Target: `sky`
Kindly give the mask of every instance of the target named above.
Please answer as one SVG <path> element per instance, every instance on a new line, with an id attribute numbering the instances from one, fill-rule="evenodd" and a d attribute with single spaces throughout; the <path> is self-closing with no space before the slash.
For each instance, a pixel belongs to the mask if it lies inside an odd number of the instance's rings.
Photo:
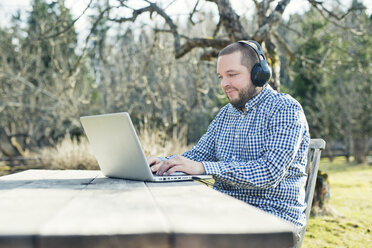
<path id="1" fill-rule="evenodd" d="M 13 14 L 19 9 L 24 13 L 31 10 L 31 0 L 0 0 L 0 26 L 7 26 Z M 167 8 L 167 13 L 171 15 L 183 16 L 186 18 L 187 15 L 192 9 L 196 0 L 178 0 Z M 292 0 L 283 14 L 283 18 L 286 19 L 293 13 L 302 13 L 308 10 L 310 6 L 306 0 Z M 231 3 L 238 15 L 243 16 L 252 14 L 246 11 L 254 8 L 253 1 L 241 0 L 231 0 Z M 70 8 L 73 16 L 75 18 L 80 15 L 87 5 L 90 0 L 66 0 L 66 7 Z M 75 25 L 76 30 L 81 34 L 87 31 L 87 27 L 91 26 L 88 22 L 87 18 L 81 18 Z M 204 3 L 203 9 L 210 9 L 217 13 L 217 9 L 214 3 L 201 1 Z M 372 14 L 372 0 L 363 0 L 364 5 L 367 6 L 367 13 Z M 134 7 L 142 7 L 137 4 L 144 1 L 133 0 L 128 0 Z M 349 6 L 352 0 L 340 0 L 345 9 Z M 173 0 L 158 0 L 159 4 L 166 5 Z"/>

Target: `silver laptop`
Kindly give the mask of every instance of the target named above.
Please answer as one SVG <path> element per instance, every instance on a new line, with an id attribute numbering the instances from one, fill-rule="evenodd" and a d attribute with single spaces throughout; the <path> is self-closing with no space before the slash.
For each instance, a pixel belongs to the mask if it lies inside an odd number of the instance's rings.
<path id="1" fill-rule="evenodd" d="M 147 181 L 161 182 L 166 181 L 180 181 L 198 179 L 207 179 L 212 177 L 209 175 L 188 175 L 184 173 L 176 173 L 166 176 L 158 176 L 152 173 L 146 159 L 130 117 L 128 113 L 127 112 L 117 113 L 80 117 L 81 122 L 99 166 L 103 174 L 108 177 Z"/>

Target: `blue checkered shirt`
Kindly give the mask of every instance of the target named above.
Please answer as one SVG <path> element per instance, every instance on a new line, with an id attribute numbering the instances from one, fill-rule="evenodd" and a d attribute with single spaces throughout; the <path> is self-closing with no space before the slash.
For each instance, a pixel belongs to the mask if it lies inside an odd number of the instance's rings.
<path id="1" fill-rule="evenodd" d="M 225 105 L 219 112 L 197 144 L 189 151 L 181 155 L 195 161 L 202 162 L 207 174 L 212 174 L 215 180 L 214 188 L 220 191 L 282 218 L 295 224 L 299 229 L 305 225 L 306 220 L 304 212 L 305 208 L 305 189 L 306 177 L 305 168 L 310 137 L 307 122 L 301 106 L 296 100 L 286 94 L 278 93 L 267 84 L 263 91 L 247 102 L 245 106 L 245 112 L 236 109 L 230 104 Z"/>

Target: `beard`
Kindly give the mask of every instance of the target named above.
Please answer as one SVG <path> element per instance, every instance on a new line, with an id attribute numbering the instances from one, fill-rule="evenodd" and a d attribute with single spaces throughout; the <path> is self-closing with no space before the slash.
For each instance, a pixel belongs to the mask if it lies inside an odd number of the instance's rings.
<path id="1" fill-rule="evenodd" d="M 238 92 L 238 98 L 236 99 L 231 99 L 227 96 L 229 100 L 230 103 L 237 109 L 243 110 L 245 108 L 245 104 L 256 95 L 260 91 L 254 86 L 247 86 L 247 87 L 240 90 L 238 90 L 235 88 L 232 89 L 239 91 Z"/>

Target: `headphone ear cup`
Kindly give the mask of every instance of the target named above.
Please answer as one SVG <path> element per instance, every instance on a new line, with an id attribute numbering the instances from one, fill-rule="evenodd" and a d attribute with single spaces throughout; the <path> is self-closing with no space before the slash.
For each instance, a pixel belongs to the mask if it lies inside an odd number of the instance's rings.
<path id="1" fill-rule="evenodd" d="M 260 71 L 259 64 L 257 63 L 252 67 L 251 72 L 251 79 L 252 83 L 256 86 L 259 86 L 257 85 L 257 81 L 258 79 L 257 74 L 259 74 L 259 69 Z"/>
<path id="2" fill-rule="evenodd" d="M 254 85 L 260 87 L 264 86 L 269 80 L 271 76 L 271 71 L 266 61 L 261 61 L 260 63 L 256 63 L 253 67 L 251 71 L 251 80 Z"/>
<path id="3" fill-rule="evenodd" d="M 256 63 L 253 67 L 251 71 L 251 80 L 254 85 L 260 87 L 264 86 L 270 79 L 271 77 L 271 70 L 266 59 L 266 57 L 263 52 L 261 46 L 257 42 L 252 40 L 248 40 L 248 41 L 243 40 L 237 42 L 241 44 L 249 47 L 254 50 L 258 57 L 259 63 Z M 256 47 L 255 47 L 248 43 L 252 43 L 256 45 Z"/>

